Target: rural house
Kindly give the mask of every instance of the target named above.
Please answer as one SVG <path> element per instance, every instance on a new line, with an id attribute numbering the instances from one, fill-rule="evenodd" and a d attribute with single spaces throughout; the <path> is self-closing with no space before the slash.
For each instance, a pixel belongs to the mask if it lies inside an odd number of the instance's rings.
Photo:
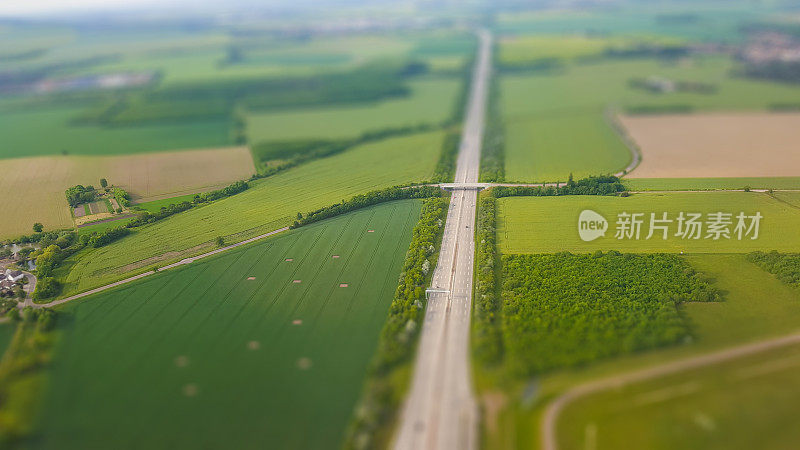
<path id="1" fill-rule="evenodd" d="M 21 271 L 17 270 L 6 269 L 4 279 L 9 282 L 11 283 L 15 283 L 19 281 L 23 278 L 24 278 L 24 274 Z"/>

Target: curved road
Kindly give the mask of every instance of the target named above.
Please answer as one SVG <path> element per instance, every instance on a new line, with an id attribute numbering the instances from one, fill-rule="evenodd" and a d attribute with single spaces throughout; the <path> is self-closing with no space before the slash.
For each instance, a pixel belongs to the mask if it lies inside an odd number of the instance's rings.
<path id="1" fill-rule="evenodd" d="M 562 411 L 573 402 L 585 396 L 620 387 L 630 384 L 719 363 L 761 352 L 800 343 L 800 331 L 793 334 L 742 345 L 690 358 L 683 359 L 644 369 L 620 375 L 589 382 L 575 386 L 559 396 L 547 406 L 541 420 L 541 449 L 546 450 L 557 450 L 557 421 Z"/>
<path id="2" fill-rule="evenodd" d="M 433 274 L 431 287 L 444 292 L 432 293 L 429 299 L 416 358 L 411 389 L 402 410 L 394 447 L 400 450 L 435 449 L 448 449 L 471 450 L 477 448 L 478 408 L 473 394 L 469 356 L 469 339 L 473 273 L 474 231 L 478 187 L 477 185 L 491 57 L 491 35 L 482 29 L 479 33 L 480 43 L 456 168 L 455 183 L 446 184 L 453 192 L 447 217 L 438 264 Z"/>

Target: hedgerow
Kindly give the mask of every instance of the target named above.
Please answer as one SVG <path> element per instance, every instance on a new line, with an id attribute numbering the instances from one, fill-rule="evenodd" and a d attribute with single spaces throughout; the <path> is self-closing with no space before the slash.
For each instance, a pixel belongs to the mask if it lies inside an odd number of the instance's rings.
<path id="1" fill-rule="evenodd" d="M 389 314 L 380 336 L 377 349 L 370 368 L 365 388 L 346 437 L 344 448 L 374 448 L 379 445 L 377 441 L 378 435 L 392 420 L 401 404 L 404 387 L 397 382 L 399 369 L 411 362 L 416 342 L 423 319 L 425 304 L 425 288 L 431 277 L 438 258 L 438 249 L 444 226 L 448 202 L 444 197 L 424 199 L 420 218 L 412 233 L 412 240 L 405 259 Z"/>
<path id="2" fill-rule="evenodd" d="M 615 195 L 626 191 L 626 189 L 618 177 L 612 175 L 608 175 L 584 178 L 577 181 L 573 181 L 571 174 L 567 183 L 558 187 L 554 186 L 499 186 L 492 188 L 493 195 L 497 198 L 516 196 L 548 196 L 571 195 Z"/>
<path id="3" fill-rule="evenodd" d="M 297 218 L 289 228 L 296 228 L 362 208 L 389 201 L 404 199 L 415 199 L 435 197 L 439 197 L 442 193 L 441 189 L 435 186 L 416 186 L 407 188 L 399 187 L 393 187 L 385 189 L 371 191 L 364 194 L 360 194 L 336 204 L 327 206 L 304 214 L 298 213 Z"/>
<path id="4" fill-rule="evenodd" d="M 545 255 L 503 255 L 503 309 L 502 314 L 504 345 L 507 366 L 515 375 L 528 376 L 556 368 L 573 366 L 620 354 L 629 353 L 682 342 L 692 337 L 689 323 L 681 309 L 682 303 L 717 301 L 720 297 L 719 292 L 704 280 L 680 256 L 665 254 L 623 254 L 612 252 L 579 255 L 567 253 Z"/>

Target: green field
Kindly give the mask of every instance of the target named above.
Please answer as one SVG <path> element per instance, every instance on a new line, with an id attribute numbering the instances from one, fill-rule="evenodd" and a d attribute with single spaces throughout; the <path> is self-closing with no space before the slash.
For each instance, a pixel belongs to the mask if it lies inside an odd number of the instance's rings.
<path id="1" fill-rule="evenodd" d="M 0 133 L 3 137 L 3 144 L 0 148 L 0 159 L 7 158 L 52 155 L 66 153 L 76 155 L 117 155 L 141 152 L 211 147 L 230 146 L 229 124 L 227 120 L 219 120 L 136 126 L 132 127 L 116 127 L 76 126 L 69 123 L 82 109 L 74 107 L 53 107 L 42 109 L 32 109 L 8 113 L 3 111 L 0 123 Z"/>
<path id="2" fill-rule="evenodd" d="M 387 100 L 372 104 L 348 106 L 331 106 L 262 113 L 248 113 L 247 135 L 251 143 L 299 139 L 331 139 L 354 138 L 365 132 L 383 129 L 426 124 L 437 124 L 449 119 L 455 106 L 460 88 L 460 80 L 453 78 L 430 78 L 410 82 L 411 95 L 407 97 Z"/>
<path id="3" fill-rule="evenodd" d="M 124 276 L 129 271 L 142 271 L 146 267 L 180 259 L 192 253 L 207 251 L 216 237 L 240 233 L 226 238 L 226 242 L 233 242 L 290 225 L 298 212 L 306 212 L 335 203 L 360 193 L 413 181 L 421 181 L 431 176 L 438 157 L 443 137 L 442 131 L 389 139 L 357 147 L 335 156 L 314 161 L 255 183 L 245 192 L 171 217 L 163 221 L 137 230 L 133 235 L 104 247 L 79 253 L 77 261 L 64 276 L 66 283 L 65 294 L 87 289 Z"/>
<path id="4" fill-rule="evenodd" d="M 204 261 L 64 306 L 65 332 L 56 350 L 49 388 L 39 422 L 42 434 L 35 439 L 34 448 L 86 448 L 113 442 L 151 448 L 199 447 L 258 448 L 338 448 L 356 401 L 394 292 L 398 273 L 420 211 L 420 201 L 395 201 L 315 224 Z"/>
<path id="5" fill-rule="evenodd" d="M 545 253 L 563 251 L 583 253 L 599 250 L 617 250 L 627 252 L 684 252 L 739 253 L 759 250 L 800 251 L 800 241 L 794 231 L 800 218 L 800 209 L 761 193 L 729 192 L 688 192 L 684 193 L 658 193 L 636 194 L 628 198 L 592 196 L 536 197 L 516 197 L 500 199 L 498 203 L 498 245 L 503 253 Z M 676 220 L 679 213 L 702 213 L 704 222 L 708 213 L 723 212 L 736 215 L 741 212 L 750 215 L 760 212 L 762 216 L 759 237 L 753 240 L 748 237 L 716 240 L 704 238 L 707 230 L 704 225 L 698 240 L 676 238 L 677 222 L 670 223 L 669 239 L 662 239 L 662 232 L 657 231 L 648 241 L 650 213 L 655 213 L 659 220 L 664 212 L 668 212 L 668 219 Z M 587 208 L 599 213 L 609 221 L 606 235 L 590 242 L 583 242 L 578 235 L 578 215 Z M 639 239 L 615 239 L 617 216 L 620 212 L 645 213 Z M 731 233 L 736 224 L 734 218 Z"/>
<path id="6" fill-rule="evenodd" d="M 653 34 L 704 41 L 740 42 L 742 38 L 741 26 L 756 19 L 763 19 L 776 12 L 776 8 L 770 4 L 755 4 L 739 1 L 717 1 L 698 4 L 673 3 L 637 4 L 626 2 L 623 8 L 616 7 L 602 8 L 561 9 L 505 12 L 498 14 L 494 29 L 500 33 L 509 34 L 559 34 L 566 33 L 623 36 Z"/>
<path id="7" fill-rule="evenodd" d="M 196 194 L 189 194 L 181 196 L 173 197 L 141 203 L 137 203 L 133 205 L 137 208 L 150 212 L 155 213 L 160 211 L 162 207 L 166 207 L 172 204 L 178 204 L 184 202 L 191 202 Z"/>
<path id="8" fill-rule="evenodd" d="M 0 325 L 0 359 L 10 344 L 13 338 L 16 328 L 16 324 L 12 323 L 5 323 Z"/>
<path id="9" fill-rule="evenodd" d="M 507 124 L 506 155 L 506 179 L 514 181 L 548 181 L 565 180 L 571 171 L 575 175 L 613 173 L 622 170 L 630 160 L 629 151 L 604 120 L 604 112 L 609 108 L 685 106 L 695 111 L 720 110 L 766 109 L 777 104 L 800 104 L 800 88 L 791 85 L 752 80 L 731 76 L 735 64 L 723 57 L 696 57 L 683 62 L 667 62 L 650 59 L 601 60 L 594 63 L 574 64 L 554 72 L 506 74 L 501 77 L 501 95 L 502 114 Z M 718 87 L 715 94 L 684 92 L 659 94 L 629 87 L 627 82 L 633 78 L 645 78 L 655 76 L 674 80 L 710 83 Z"/>
<path id="10" fill-rule="evenodd" d="M 128 218 L 129 219 L 122 219 L 111 221 L 98 223 L 81 227 L 77 229 L 78 235 L 92 234 L 92 233 L 96 232 L 100 233 L 109 229 L 118 227 L 123 226 L 128 223 L 132 219 Z"/>

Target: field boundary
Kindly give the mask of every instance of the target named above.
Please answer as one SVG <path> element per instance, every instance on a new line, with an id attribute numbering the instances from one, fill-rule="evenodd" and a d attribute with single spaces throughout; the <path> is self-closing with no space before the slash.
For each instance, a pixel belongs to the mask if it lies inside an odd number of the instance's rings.
<path id="1" fill-rule="evenodd" d="M 642 152 L 639 146 L 628 133 L 626 129 L 620 121 L 616 110 L 612 108 L 607 108 L 604 112 L 604 117 L 608 125 L 614 130 L 617 135 L 623 142 L 629 150 L 631 154 L 631 162 L 622 170 L 614 174 L 616 176 L 621 178 L 622 177 L 629 174 L 638 167 L 642 159 Z"/>
<path id="2" fill-rule="evenodd" d="M 145 277 L 167 270 L 189 264 L 198 260 L 218 254 L 280 233 L 289 230 L 289 227 L 285 227 L 233 244 L 223 247 L 192 257 L 186 258 L 177 262 L 167 265 L 156 270 L 152 270 L 109 284 L 77 294 L 62 299 L 40 304 L 33 304 L 32 308 L 46 308 L 53 307 L 97 293 L 132 282 Z"/>
<path id="3" fill-rule="evenodd" d="M 577 385 L 567 390 L 548 404 L 540 422 L 542 431 L 540 444 L 543 450 L 558 450 L 557 433 L 557 422 L 560 415 L 565 408 L 580 398 L 614 388 L 620 388 L 632 383 L 640 382 L 710 365 L 720 363 L 766 351 L 800 343 L 800 330 L 792 334 L 732 347 L 717 351 L 674 361 L 653 367 L 633 371 L 622 375 L 607 377 Z"/>

